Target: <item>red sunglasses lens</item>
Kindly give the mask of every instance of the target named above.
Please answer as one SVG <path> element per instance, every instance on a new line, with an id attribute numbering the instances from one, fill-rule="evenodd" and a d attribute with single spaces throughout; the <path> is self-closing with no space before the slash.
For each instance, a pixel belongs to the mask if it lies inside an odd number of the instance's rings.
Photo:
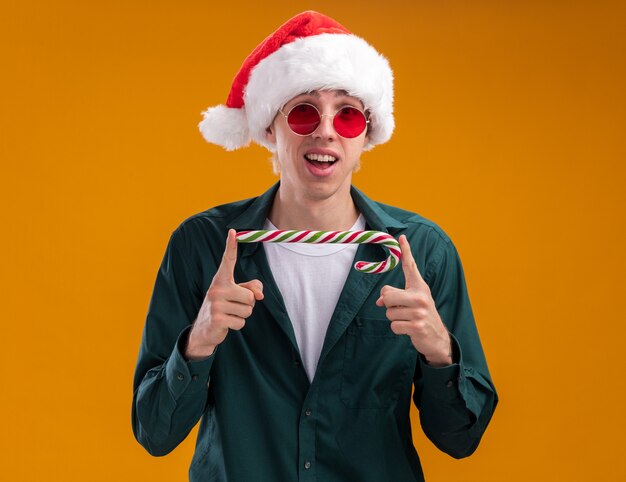
<path id="1" fill-rule="evenodd" d="M 339 112 L 337 112 L 333 120 L 333 124 L 338 134 L 345 138 L 353 138 L 358 136 L 365 130 L 367 122 L 363 113 L 359 109 L 347 106 L 342 108 Z"/>
<path id="2" fill-rule="evenodd" d="M 348 138 L 353 138 L 359 136 L 365 129 L 367 124 L 367 120 L 362 112 L 354 107 L 344 106 L 335 115 L 333 119 L 333 125 L 336 131 L 341 137 Z M 299 135 L 309 135 L 313 133 L 319 125 L 321 117 L 314 106 L 307 104 L 300 104 L 293 107 L 286 118 L 289 126 L 293 132 Z"/>
<path id="3" fill-rule="evenodd" d="M 318 111 L 313 106 L 306 104 L 298 104 L 288 113 L 287 120 L 288 124 L 294 133 L 301 135 L 308 135 L 314 132 L 320 122 L 320 117 Z"/>

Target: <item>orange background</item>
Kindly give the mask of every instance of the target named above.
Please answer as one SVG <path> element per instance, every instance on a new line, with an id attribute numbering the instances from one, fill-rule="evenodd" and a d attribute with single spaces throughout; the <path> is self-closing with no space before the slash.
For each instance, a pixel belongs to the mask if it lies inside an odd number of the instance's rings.
<path id="1" fill-rule="evenodd" d="M 476 455 L 457 462 L 433 448 L 415 424 L 415 439 L 429 482 L 550 481 L 626 481 L 623 456 L 625 425 L 623 361 L 625 272 L 625 159 L 626 11 L 623 2 L 584 1 L 394 1 L 240 2 L 180 1 L 3 1 L 0 13 L 1 102 L 0 111 L 1 281 L 0 372 L 1 384 L 0 479 L 10 481 L 161 481 L 186 480 L 194 436 L 165 458 L 151 458 L 133 439 L 130 421 L 133 371 L 152 285 L 170 233 L 186 217 L 211 206 L 259 194 L 275 181 L 266 151 L 258 147 L 228 153 L 203 141 L 196 128 L 202 109 L 224 101 L 233 76 L 247 52 L 282 22 L 304 8 L 314 8 L 335 17 L 386 55 L 395 71 L 397 130 L 390 142 L 363 156 L 363 167 L 353 181 L 372 198 L 419 212 L 439 223 L 455 242 L 463 259 L 476 317 L 501 403 Z"/>

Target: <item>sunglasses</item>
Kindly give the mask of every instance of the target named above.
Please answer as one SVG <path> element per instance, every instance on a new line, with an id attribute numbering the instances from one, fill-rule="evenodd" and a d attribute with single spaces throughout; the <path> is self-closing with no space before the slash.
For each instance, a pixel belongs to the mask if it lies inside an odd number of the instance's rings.
<path id="1" fill-rule="evenodd" d="M 333 115 L 321 114 L 314 105 L 306 103 L 301 103 L 292 107 L 286 115 L 280 108 L 279 111 L 286 119 L 288 125 L 294 134 L 301 136 L 307 136 L 313 133 L 317 129 L 321 122 L 323 116 L 331 117 L 334 128 L 338 135 L 344 138 L 354 138 L 360 135 L 366 128 L 368 123 L 370 122 L 362 111 L 355 107 L 347 105 L 340 108 Z"/>

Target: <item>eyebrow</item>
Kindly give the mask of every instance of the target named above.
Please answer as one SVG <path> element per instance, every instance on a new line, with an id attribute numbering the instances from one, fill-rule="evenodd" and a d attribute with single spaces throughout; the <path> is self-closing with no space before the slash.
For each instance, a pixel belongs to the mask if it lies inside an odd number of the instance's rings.
<path id="1" fill-rule="evenodd" d="M 335 91 L 335 97 L 346 96 L 350 96 L 346 90 L 341 89 Z M 318 90 L 315 90 L 301 94 L 304 95 L 312 95 L 318 98 L 321 96 L 321 95 Z"/>
<path id="2" fill-rule="evenodd" d="M 342 89 L 335 90 L 335 99 L 343 96 L 355 99 L 360 105 L 360 108 L 365 110 L 365 106 L 363 102 L 359 99 L 349 94 L 346 90 Z M 293 98 L 298 98 L 304 96 L 312 96 L 318 99 L 322 96 L 317 88 L 316 90 L 312 90 L 307 92 L 304 92 Z M 284 108 L 287 104 L 281 106 Z"/>

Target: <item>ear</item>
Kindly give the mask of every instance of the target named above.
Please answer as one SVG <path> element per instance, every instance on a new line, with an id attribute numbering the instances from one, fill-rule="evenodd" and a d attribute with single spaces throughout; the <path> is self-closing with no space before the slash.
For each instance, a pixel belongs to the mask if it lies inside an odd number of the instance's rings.
<path id="1" fill-rule="evenodd" d="M 266 135 L 265 133 L 266 140 L 273 144 L 277 143 L 276 142 L 276 136 L 275 132 L 274 123 L 273 123 L 268 127 L 266 129 Z"/>

